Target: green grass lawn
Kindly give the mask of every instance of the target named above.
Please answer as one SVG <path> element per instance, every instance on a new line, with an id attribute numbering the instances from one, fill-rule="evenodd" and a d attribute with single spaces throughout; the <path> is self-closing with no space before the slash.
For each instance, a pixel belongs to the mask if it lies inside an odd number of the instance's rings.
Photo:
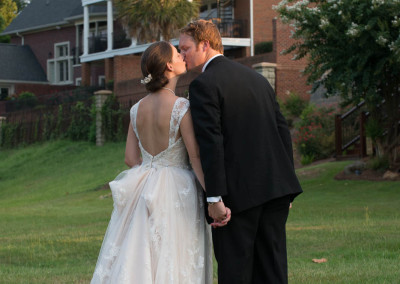
<path id="1" fill-rule="evenodd" d="M 112 211 L 112 201 L 108 191 L 101 188 L 127 166 L 123 165 L 125 143 L 108 143 L 103 148 L 81 142 L 58 141 L 15 150 L 0 150 L 0 283 L 88 283 L 91 278 L 101 244 Z M 289 283 L 400 283 L 400 182 L 335 181 L 332 177 L 349 162 L 336 162 L 303 168 L 297 171 L 305 192 L 296 199 L 287 224 L 289 270 Z M 319 264 L 312 262 L 312 258 L 326 258 L 328 262 Z"/>

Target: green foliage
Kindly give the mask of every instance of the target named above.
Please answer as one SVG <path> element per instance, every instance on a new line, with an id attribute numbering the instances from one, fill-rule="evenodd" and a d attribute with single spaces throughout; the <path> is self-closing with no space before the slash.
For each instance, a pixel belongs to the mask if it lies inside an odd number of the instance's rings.
<path id="1" fill-rule="evenodd" d="M 2 139 L 1 144 L 0 146 L 6 148 L 10 148 L 14 146 L 18 145 L 18 141 L 19 131 L 21 127 L 21 124 L 10 124 L 4 123 L 6 124 L 3 124 L 1 129 L 2 133 Z"/>
<path id="2" fill-rule="evenodd" d="M 295 125 L 296 130 L 295 134 L 294 143 L 300 154 L 307 159 L 311 157 L 316 160 L 326 158 L 332 155 L 335 149 L 334 130 L 334 118 L 336 111 L 336 105 L 317 107 L 310 103 L 303 111 L 300 116 L 301 120 Z"/>
<path id="3" fill-rule="evenodd" d="M 91 119 L 90 110 L 83 102 L 79 101 L 76 105 L 71 108 L 71 123 L 67 131 L 67 137 L 75 141 L 81 140 L 86 141 L 89 139 L 89 132 L 91 123 Z"/>
<path id="4" fill-rule="evenodd" d="M 19 149 L 0 151 L 0 263 L 1 283 L 89 283 L 96 265 L 96 261 L 113 207 L 110 191 L 102 188 L 126 167 L 123 162 L 125 143 L 107 143 L 101 148 L 87 142 L 56 141 Z M 296 170 L 305 193 L 297 197 L 290 212 L 286 228 L 287 232 L 289 283 L 397 283 L 399 278 L 399 260 L 400 253 L 398 233 L 400 229 L 400 222 L 398 204 L 400 182 L 338 181 L 333 177 L 346 166 L 349 162 L 330 162 Z M 311 258 L 328 258 L 328 263 L 312 264 Z"/>
<path id="5" fill-rule="evenodd" d="M 30 1 L 20 0 L 13 0 L 13 2 L 15 2 L 17 6 L 18 12 L 20 12 L 28 5 Z"/>
<path id="6" fill-rule="evenodd" d="M 6 26 L 5 25 L 5 21 L 3 17 L 0 12 L 0 34 L 3 31 Z M 0 36 L 0 43 L 9 43 L 10 41 L 10 36 L 6 35 L 8 36 Z"/>
<path id="7" fill-rule="evenodd" d="M 390 166 L 388 157 L 384 156 L 382 157 L 375 157 L 369 160 L 367 164 L 367 167 L 373 170 L 383 172 L 387 170 Z"/>
<path id="8" fill-rule="evenodd" d="M 19 109 L 31 108 L 35 107 L 38 103 L 38 99 L 37 99 L 36 95 L 31 92 L 21 92 L 23 93 L 19 94 L 16 102 L 16 108 Z"/>
<path id="9" fill-rule="evenodd" d="M 302 97 L 295 93 L 291 92 L 284 102 L 285 109 L 287 109 L 290 114 L 295 117 L 299 117 L 303 111 L 309 104 L 308 100 L 303 99 Z"/>
<path id="10" fill-rule="evenodd" d="M 314 155 L 310 154 L 312 155 L 301 155 L 301 164 L 303 165 L 307 165 L 311 164 L 314 160 Z"/>
<path id="11" fill-rule="evenodd" d="M 2 0 L 0 6 L 0 14 L 2 17 L 4 21 L 4 27 L 7 27 L 17 15 L 18 10 L 17 6 L 15 2 L 11 0 Z"/>
<path id="12" fill-rule="evenodd" d="M 254 51 L 256 55 L 271 52 L 273 49 L 273 42 L 271 41 L 265 41 L 267 42 L 262 42 L 255 44 L 254 49 Z"/>
<path id="13" fill-rule="evenodd" d="M 330 1 L 308 0 L 299 1 L 295 0 L 283 0 L 275 7 L 283 21 L 294 26 L 293 38 L 297 41 L 286 50 L 285 54 L 294 52 L 294 59 L 307 58 L 309 63 L 305 70 L 310 84 L 314 84 L 315 89 L 322 85 L 326 88 L 329 94 L 340 94 L 346 103 L 357 104 L 362 100 L 366 101 L 369 112 L 377 117 L 387 114 L 385 120 L 380 121 L 381 128 L 387 131 L 387 135 L 379 138 L 387 155 L 391 158 L 394 150 L 400 143 L 400 133 L 397 126 L 400 119 L 399 107 L 400 103 L 400 1 L 394 0 L 350 0 Z M 385 103 L 381 104 L 384 99 Z"/>
<path id="14" fill-rule="evenodd" d="M 380 124 L 379 121 L 371 117 L 372 118 L 369 118 L 365 126 L 365 129 L 367 137 L 370 137 L 374 143 L 375 143 L 377 139 L 383 135 L 383 129 L 382 129 Z"/>
<path id="15" fill-rule="evenodd" d="M 116 0 L 114 2 L 119 17 L 129 28 L 131 35 L 137 38 L 139 42 L 151 42 L 160 40 L 161 36 L 168 41 L 176 35 L 176 31 L 186 25 L 191 20 L 198 16 L 200 0 L 186 1 L 188 0 L 166 0 L 162 1 L 156 0 L 144 0 L 140 1 L 134 0 Z"/>
<path id="16" fill-rule="evenodd" d="M 113 93 L 112 95 L 107 98 L 103 106 L 101 111 L 102 121 L 102 131 L 104 131 L 106 141 L 121 141 L 125 140 L 126 136 L 126 131 L 123 127 L 123 118 L 130 113 L 121 109 L 117 99 Z"/>

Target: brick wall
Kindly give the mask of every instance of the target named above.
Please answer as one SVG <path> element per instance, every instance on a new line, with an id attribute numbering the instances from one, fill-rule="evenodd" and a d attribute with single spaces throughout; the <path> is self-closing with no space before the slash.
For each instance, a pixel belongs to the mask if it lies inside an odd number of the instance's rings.
<path id="1" fill-rule="evenodd" d="M 74 89 L 76 87 L 71 85 L 67 86 L 59 86 L 55 85 L 39 84 L 19 83 L 16 83 L 15 86 L 15 94 L 19 94 L 22 92 L 28 91 L 33 93 L 38 96 L 50 94 L 66 90 Z"/>
<path id="2" fill-rule="evenodd" d="M 118 56 L 114 57 L 114 92 L 119 96 L 125 96 L 129 94 L 140 92 L 145 92 L 144 86 L 140 84 L 140 79 L 142 76 L 140 65 L 141 56 L 135 55 L 128 55 L 124 56 Z"/>
<path id="3" fill-rule="evenodd" d="M 276 92 L 278 97 L 285 99 L 289 92 L 293 92 L 307 99 L 311 98 L 309 92 L 312 88 L 306 84 L 307 77 L 302 75 L 301 71 L 307 66 L 307 60 L 303 58 L 302 60 L 292 60 L 294 54 L 282 55 L 280 53 L 294 43 L 294 40 L 290 38 L 291 32 L 291 26 L 284 24 L 279 20 L 273 20 L 274 34 L 274 49 L 276 52 L 276 62 L 277 66 L 276 73 L 276 85 L 277 87 Z"/>
<path id="4" fill-rule="evenodd" d="M 76 44 L 76 29 L 74 25 L 70 27 L 63 27 L 59 29 L 54 28 L 46 31 L 42 31 L 28 34 L 24 34 L 24 44 L 30 46 L 38 61 L 42 67 L 47 75 L 47 60 L 54 58 L 55 53 L 54 48 L 54 44 L 59 43 L 65 42 L 69 42 L 70 50 L 71 53 Z M 81 65 L 73 66 L 73 79 L 75 85 L 75 79 L 81 76 Z M 11 42 L 18 45 L 22 45 L 22 38 L 15 36 L 11 38 Z"/>
<path id="5" fill-rule="evenodd" d="M 272 8 L 273 5 L 277 5 L 281 0 L 253 0 L 253 6 L 254 28 L 254 44 L 265 41 L 273 41 L 273 31 L 272 20 L 278 15 Z"/>

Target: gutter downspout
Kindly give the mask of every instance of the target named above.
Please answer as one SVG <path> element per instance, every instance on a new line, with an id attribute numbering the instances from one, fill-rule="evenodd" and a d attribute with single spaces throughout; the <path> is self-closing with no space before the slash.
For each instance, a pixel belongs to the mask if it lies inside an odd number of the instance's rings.
<path id="1" fill-rule="evenodd" d="M 21 38 L 21 45 L 24 45 L 24 36 L 23 36 L 18 32 L 17 31 L 16 35 Z"/>

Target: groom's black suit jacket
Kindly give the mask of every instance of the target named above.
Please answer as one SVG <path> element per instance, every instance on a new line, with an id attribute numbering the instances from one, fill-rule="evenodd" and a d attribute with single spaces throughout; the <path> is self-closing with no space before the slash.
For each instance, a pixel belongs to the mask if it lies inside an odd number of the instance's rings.
<path id="1" fill-rule="evenodd" d="M 291 200 L 302 191 L 294 170 L 291 136 L 285 119 L 281 113 L 272 88 L 266 79 L 252 69 L 220 56 L 213 59 L 207 66 L 205 71 L 190 84 L 189 91 L 189 97 L 195 132 L 199 146 L 202 165 L 205 177 L 206 193 L 208 197 L 217 196 L 222 196 L 225 204 L 234 212 L 238 212 L 258 206 L 270 200 L 288 195 L 292 196 Z"/>

